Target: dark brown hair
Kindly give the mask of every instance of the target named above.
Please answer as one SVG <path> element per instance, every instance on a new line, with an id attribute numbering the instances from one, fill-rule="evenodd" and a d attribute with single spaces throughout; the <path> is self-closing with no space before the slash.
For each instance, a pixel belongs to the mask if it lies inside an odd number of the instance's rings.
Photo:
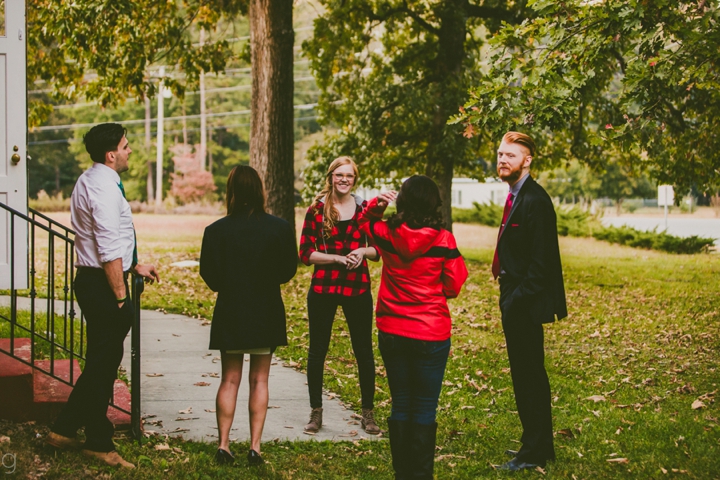
<path id="1" fill-rule="evenodd" d="M 519 144 L 526 147 L 529 151 L 529 155 L 535 157 L 536 147 L 535 143 L 531 137 L 523 133 L 511 131 L 505 134 L 502 139 L 505 143 L 514 143 Z"/>
<path id="2" fill-rule="evenodd" d="M 388 225 L 391 229 L 395 229 L 406 223 L 410 228 L 415 229 L 430 227 L 438 230 L 445 227 L 440 208 L 442 203 L 437 185 L 431 178 L 423 175 L 413 175 L 405 181 L 402 185 L 396 201 L 397 213 L 388 218 Z"/>
<path id="3" fill-rule="evenodd" d="M 226 197 L 227 213 L 229 215 L 244 213 L 248 215 L 265 213 L 265 195 L 263 185 L 259 175 L 256 170 L 249 166 L 239 165 L 232 169 L 228 177 Z"/>
<path id="4" fill-rule="evenodd" d="M 126 135 L 127 131 L 123 126 L 117 123 L 103 123 L 93 127 L 82 137 L 87 151 L 90 155 L 93 162 L 105 164 L 106 160 L 106 153 L 116 151 L 122 138 Z"/>

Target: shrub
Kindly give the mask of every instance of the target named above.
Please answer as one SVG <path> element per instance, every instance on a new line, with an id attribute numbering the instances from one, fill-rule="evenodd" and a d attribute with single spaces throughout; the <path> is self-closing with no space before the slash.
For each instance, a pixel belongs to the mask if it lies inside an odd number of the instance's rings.
<path id="1" fill-rule="evenodd" d="M 681 237 L 670 235 L 665 232 L 657 232 L 656 229 L 649 231 L 642 231 L 626 226 L 615 227 L 609 226 L 593 232 L 593 237 L 597 239 L 619 244 L 640 248 L 659 250 L 671 253 L 684 254 L 706 253 L 710 251 L 714 244 L 714 239 L 699 236 Z"/>
<path id="2" fill-rule="evenodd" d="M 452 213 L 453 221 L 461 223 L 477 223 L 493 227 L 499 227 L 502 221 L 503 207 L 499 205 L 488 203 L 480 204 L 476 202 L 473 202 L 474 208 L 470 209 L 453 208 Z"/>
<path id="3" fill-rule="evenodd" d="M 40 190 L 37 195 L 37 199 L 29 198 L 29 207 L 41 212 L 49 212 L 70 211 L 70 198 L 63 198 L 62 192 L 60 192 L 54 197 L 48 195 L 44 190 Z"/>
<path id="4" fill-rule="evenodd" d="M 595 230 L 602 229 L 602 225 L 596 216 L 580 208 L 574 207 L 567 209 L 556 209 L 558 234 L 562 236 L 585 237 L 591 236 Z"/>

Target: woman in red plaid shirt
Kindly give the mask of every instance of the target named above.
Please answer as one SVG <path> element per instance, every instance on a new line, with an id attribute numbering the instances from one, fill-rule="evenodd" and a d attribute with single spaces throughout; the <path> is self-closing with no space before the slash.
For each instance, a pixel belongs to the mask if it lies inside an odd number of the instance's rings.
<path id="1" fill-rule="evenodd" d="M 358 366 L 358 373 L 362 399 L 362 426 L 368 434 L 379 434 L 380 430 L 374 419 L 375 366 L 373 353 L 372 336 L 373 305 L 367 259 L 376 260 L 378 256 L 376 249 L 367 243 L 367 238 L 358 228 L 357 217 L 368 203 L 350 193 L 358 178 L 357 166 L 351 158 L 343 156 L 334 160 L 328 170 L 323 190 L 319 193 L 308 210 L 304 221 L 299 250 L 301 261 L 307 265 L 315 265 L 311 286 L 307 297 L 310 341 L 307 370 L 307 375 L 311 409 L 310 421 L 305 427 L 306 432 L 317 432 L 322 426 L 322 392 L 324 365 L 330 342 L 333 322 L 338 306 L 342 307 L 348 326 L 353 350 Z"/>

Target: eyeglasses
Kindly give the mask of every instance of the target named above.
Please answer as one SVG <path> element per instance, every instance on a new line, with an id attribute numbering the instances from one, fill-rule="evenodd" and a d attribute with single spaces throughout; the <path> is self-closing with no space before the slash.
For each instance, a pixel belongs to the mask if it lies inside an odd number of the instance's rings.
<path id="1" fill-rule="evenodd" d="M 356 175 L 352 174 L 340 174 L 334 173 L 333 176 L 337 181 L 341 180 L 346 179 L 344 180 L 354 181 Z"/>

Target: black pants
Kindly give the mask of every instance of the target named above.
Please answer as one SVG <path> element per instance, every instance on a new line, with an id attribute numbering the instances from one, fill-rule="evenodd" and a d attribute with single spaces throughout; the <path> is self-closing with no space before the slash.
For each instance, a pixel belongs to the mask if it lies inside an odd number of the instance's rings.
<path id="1" fill-rule="evenodd" d="M 551 409 L 551 394 L 549 381 L 544 365 L 544 337 L 543 326 L 533 321 L 529 306 L 512 304 L 509 313 L 506 308 L 502 308 L 502 323 L 506 341 L 517 408 L 523 428 L 522 447 L 517 455 L 520 460 L 532 463 L 539 463 L 555 459 Z M 501 284 L 500 306 L 514 290 L 514 285 Z"/>
<path id="2" fill-rule="evenodd" d="M 319 294 L 310 290 L 307 297 L 308 309 L 310 343 L 307 370 L 308 386 L 311 408 L 322 408 L 322 393 L 324 366 L 331 338 L 333 323 L 338 306 L 342 307 L 348 326 L 353 350 L 358 366 L 358 373 L 362 399 L 362 408 L 374 409 L 375 369 L 372 339 L 373 299 L 369 290 L 358 296 L 348 296 L 333 294 Z"/>
<path id="3" fill-rule="evenodd" d="M 87 327 L 87 345 L 85 366 L 64 408 L 51 429 L 56 433 L 69 437 L 74 437 L 78 429 L 84 426 L 86 438 L 85 449 L 101 452 L 107 452 L 115 449 L 112 439 L 114 431 L 114 427 L 107 417 L 108 405 L 112 395 L 117 372 L 123 356 L 123 343 L 132 325 L 134 310 L 131 300 L 126 301 L 122 308 L 118 308 L 116 298 L 102 269 L 79 268 L 76 277 L 74 285 L 77 300 L 85 319 Z"/>

